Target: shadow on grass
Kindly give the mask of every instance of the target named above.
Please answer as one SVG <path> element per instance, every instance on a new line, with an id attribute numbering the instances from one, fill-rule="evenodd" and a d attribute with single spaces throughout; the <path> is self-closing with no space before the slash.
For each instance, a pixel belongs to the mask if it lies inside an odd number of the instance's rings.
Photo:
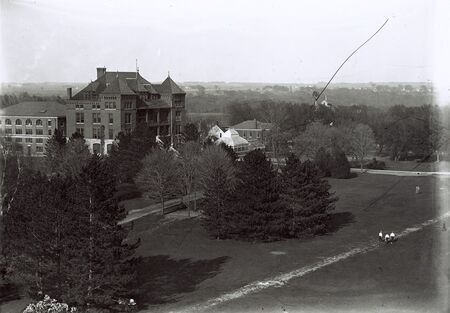
<path id="1" fill-rule="evenodd" d="M 19 286 L 18 286 L 14 284 L 0 282 L 0 305 L 7 302 L 20 299 L 20 297 L 21 299 Z"/>
<path id="2" fill-rule="evenodd" d="M 323 235 L 326 235 L 331 234 L 337 231 L 343 227 L 355 222 L 355 218 L 353 214 L 350 212 L 338 212 L 340 213 L 335 213 L 331 214 L 329 219 L 326 223 L 326 229 Z"/>
<path id="3" fill-rule="evenodd" d="M 143 309 L 149 305 L 152 305 L 176 302 L 185 293 L 193 292 L 200 283 L 205 280 L 213 277 L 220 272 L 222 265 L 230 258 L 225 256 L 213 259 L 192 261 L 191 259 L 182 259 L 176 260 L 172 259 L 167 255 L 157 255 L 143 258 L 138 267 L 138 285 L 139 293 L 136 298 L 140 308 Z"/>

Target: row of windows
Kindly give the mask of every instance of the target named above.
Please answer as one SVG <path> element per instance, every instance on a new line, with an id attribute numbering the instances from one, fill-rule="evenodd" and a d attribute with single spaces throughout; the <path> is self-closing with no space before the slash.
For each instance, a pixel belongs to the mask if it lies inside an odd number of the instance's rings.
<path id="1" fill-rule="evenodd" d="M 102 129 L 99 127 L 93 127 L 92 130 L 93 138 L 100 139 L 101 139 L 102 135 Z M 108 134 L 107 138 L 105 133 L 105 139 L 114 139 L 114 132 L 112 128 L 108 128 Z M 76 132 L 83 136 L 84 136 L 84 127 L 77 127 L 76 130 Z"/>
<path id="2" fill-rule="evenodd" d="M 35 135 L 44 135 L 43 129 L 35 129 Z M 20 128 L 16 128 L 15 130 L 15 134 L 18 135 L 19 135 L 23 134 L 23 130 Z M 25 135 L 33 135 L 33 129 L 25 129 Z M 5 134 L 10 135 L 12 135 L 12 129 L 10 128 L 6 128 L 5 130 Z M 52 134 L 52 129 L 48 129 L 47 131 L 47 135 L 51 136 Z"/>
<path id="3" fill-rule="evenodd" d="M 25 125 L 27 126 L 31 126 L 33 125 L 33 121 L 30 119 L 26 119 L 25 121 Z M 18 126 L 24 125 L 21 123 L 23 123 L 21 119 L 16 119 L 15 121 L 15 125 Z M 43 126 L 43 123 L 41 119 L 37 119 L 35 123 L 36 126 Z M 5 125 L 12 125 L 12 123 L 10 119 L 5 119 Z M 52 124 L 52 120 L 47 120 L 47 126 L 49 126 L 49 128 Z M 0 125 L 2 124 L 2 120 L 0 120 Z"/>
<path id="4" fill-rule="evenodd" d="M 242 137 L 247 138 L 247 134 L 248 136 L 248 138 L 251 139 L 254 137 L 254 133 L 256 133 L 255 139 L 256 138 L 258 138 L 258 140 L 261 136 L 261 132 L 259 131 L 255 132 L 251 131 L 248 131 L 248 133 L 245 131 L 243 131 L 243 133 Z"/>
<path id="5" fill-rule="evenodd" d="M 100 113 L 92 113 L 92 123 L 100 124 L 101 122 L 101 117 Z M 76 115 L 76 123 L 80 124 L 84 123 L 84 113 L 80 112 L 77 112 Z M 114 117 L 112 113 L 109 113 L 108 116 L 108 122 L 109 124 L 113 124 L 114 122 Z"/>
<path id="6" fill-rule="evenodd" d="M 105 109 L 116 109 L 116 102 L 105 102 Z M 91 104 L 91 108 L 94 110 L 100 110 L 101 108 L 101 104 L 98 102 Z M 75 108 L 78 109 L 85 109 L 85 104 L 83 103 L 76 103 Z"/>
<path id="7" fill-rule="evenodd" d="M 14 138 L 14 141 L 17 143 L 31 143 L 35 142 L 37 144 L 42 144 L 44 143 L 43 138 L 25 138 L 17 137 L 19 138 Z M 5 137 L 5 139 L 7 142 L 11 142 L 12 140 L 12 138 L 10 137 Z"/>
<path id="8" fill-rule="evenodd" d="M 101 154 L 101 144 L 97 143 L 94 143 L 93 146 L 93 153 L 96 154 Z M 109 144 L 105 147 L 107 147 L 107 152 L 108 154 L 111 153 L 112 148 L 112 144 Z"/>
<path id="9" fill-rule="evenodd" d="M 236 152 L 248 151 L 246 150 L 248 150 L 246 146 L 244 146 L 238 147 L 240 146 L 234 148 L 235 153 Z"/>

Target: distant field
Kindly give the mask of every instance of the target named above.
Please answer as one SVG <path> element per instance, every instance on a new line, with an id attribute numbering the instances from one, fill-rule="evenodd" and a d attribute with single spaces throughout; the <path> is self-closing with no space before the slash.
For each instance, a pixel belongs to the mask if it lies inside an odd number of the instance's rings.
<path id="1" fill-rule="evenodd" d="M 398 177 L 366 174 L 350 180 L 330 180 L 333 189 L 340 198 L 330 224 L 331 230 L 328 235 L 302 240 L 288 240 L 270 243 L 250 243 L 231 240 L 219 241 L 209 238 L 203 229 L 199 219 L 178 220 L 162 219 L 157 216 L 149 216 L 137 221 L 131 237 L 141 237 L 142 243 L 138 252 L 144 259 L 139 276 L 142 293 L 137 302 L 152 312 L 174 312 L 206 301 L 250 283 L 317 262 L 323 258 L 335 255 L 376 238 L 380 229 L 398 232 L 437 215 L 439 204 L 436 200 L 436 177 Z M 321 308 L 322 299 L 328 299 L 328 306 L 338 302 L 345 310 L 361 293 L 362 299 L 386 297 L 386 305 L 394 306 L 396 296 L 402 299 L 401 305 L 413 306 L 418 298 L 431 304 L 438 293 L 434 272 L 441 269 L 433 258 L 437 252 L 437 238 L 442 224 L 424 231 L 424 238 L 418 234 L 364 255 L 354 257 L 292 282 L 281 289 L 267 289 L 262 292 L 214 307 L 210 312 L 247 312 L 261 311 L 259 303 L 282 312 L 282 305 L 291 303 L 296 307 Z M 420 185 L 422 193 L 417 195 L 413 192 L 416 185 Z M 352 286 L 359 283 L 361 291 Z M 446 181 L 446 193 L 450 184 Z M 358 305 L 364 305 L 363 299 Z"/>

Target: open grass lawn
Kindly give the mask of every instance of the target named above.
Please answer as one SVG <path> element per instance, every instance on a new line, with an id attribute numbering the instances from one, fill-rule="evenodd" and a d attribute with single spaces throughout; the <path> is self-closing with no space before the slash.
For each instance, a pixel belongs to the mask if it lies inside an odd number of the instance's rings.
<path id="1" fill-rule="evenodd" d="M 209 238 L 198 219 L 178 220 L 164 220 L 155 216 L 148 216 L 136 221 L 132 236 L 141 237 L 142 243 L 138 251 L 143 258 L 139 279 L 141 294 L 137 299 L 143 311 L 160 312 L 178 311 L 242 287 L 246 284 L 315 263 L 326 257 L 330 257 L 377 238 L 379 230 L 398 232 L 438 215 L 437 177 L 402 177 L 365 174 L 350 180 L 329 180 L 339 199 L 327 235 L 301 240 L 288 240 L 270 243 L 253 243 L 230 240 L 219 241 Z M 382 304 L 413 308 L 416 302 L 433 303 L 439 289 L 436 284 L 436 272 L 442 269 L 437 265 L 439 242 L 435 234 L 448 233 L 440 231 L 441 224 L 401 239 L 396 243 L 365 254 L 352 257 L 290 282 L 282 288 L 270 288 L 258 293 L 225 303 L 210 312 L 260 311 L 264 306 L 281 311 L 290 303 L 297 309 L 304 307 L 333 311 L 333 305 L 337 304 L 344 312 L 356 302 L 362 308 L 366 305 L 377 307 Z M 421 194 L 415 194 L 415 185 L 421 185 Z M 448 192 L 448 179 L 439 178 L 446 183 L 444 192 Z"/>
<path id="2" fill-rule="evenodd" d="M 178 312 L 235 290 L 249 283 L 265 279 L 309 265 L 377 239 L 379 230 L 399 232 L 407 228 L 439 215 L 439 205 L 437 191 L 448 193 L 450 189 L 449 178 L 421 177 L 404 177 L 363 174 L 357 178 L 346 180 L 330 179 L 330 183 L 340 200 L 330 222 L 330 232 L 326 235 L 300 240 L 288 240 L 269 243 L 254 243 L 231 240 L 217 240 L 210 238 L 203 228 L 199 218 L 179 219 L 168 216 L 149 215 L 135 221 L 130 240 L 140 237 L 142 242 L 137 252 L 143 258 L 136 283 L 141 293 L 136 299 L 142 312 Z M 448 246 L 442 247 L 443 238 L 450 233 L 442 231 L 442 222 L 405 237 L 392 245 L 384 245 L 373 251 L 348 258 L 291 281 L 279 288 L 270 288 L 218 305 L 206 311 L 213 312 L 396 312 L 402 309 L 418 312 L 442 312 L 439 307 L 443 298 L 440 292 L 447 290 L 441 287 L 448 283 Z M 0 311 L 13 313 L 21 311 L 8 310 L 2 305 Z M 421 185 L 421 194 L 415 194 L 415 185 Z"/>

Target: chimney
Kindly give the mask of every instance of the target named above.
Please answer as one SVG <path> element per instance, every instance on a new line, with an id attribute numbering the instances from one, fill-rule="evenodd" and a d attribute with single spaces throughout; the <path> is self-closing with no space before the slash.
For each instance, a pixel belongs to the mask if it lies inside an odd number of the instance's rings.
<path id="1" fill-rule="evenodd" d="M 97 70 L 97 78 L 99 78 L 100 77 L 106 73 L 106 68 L 104 67 L 98 67 Z"/>
<path id="2" fill-rule="evenodd" d="M 70 87 L 68 88 L 67 89 L 67 98 L 70 100 L 72 97 L 72 88 Z"/>

